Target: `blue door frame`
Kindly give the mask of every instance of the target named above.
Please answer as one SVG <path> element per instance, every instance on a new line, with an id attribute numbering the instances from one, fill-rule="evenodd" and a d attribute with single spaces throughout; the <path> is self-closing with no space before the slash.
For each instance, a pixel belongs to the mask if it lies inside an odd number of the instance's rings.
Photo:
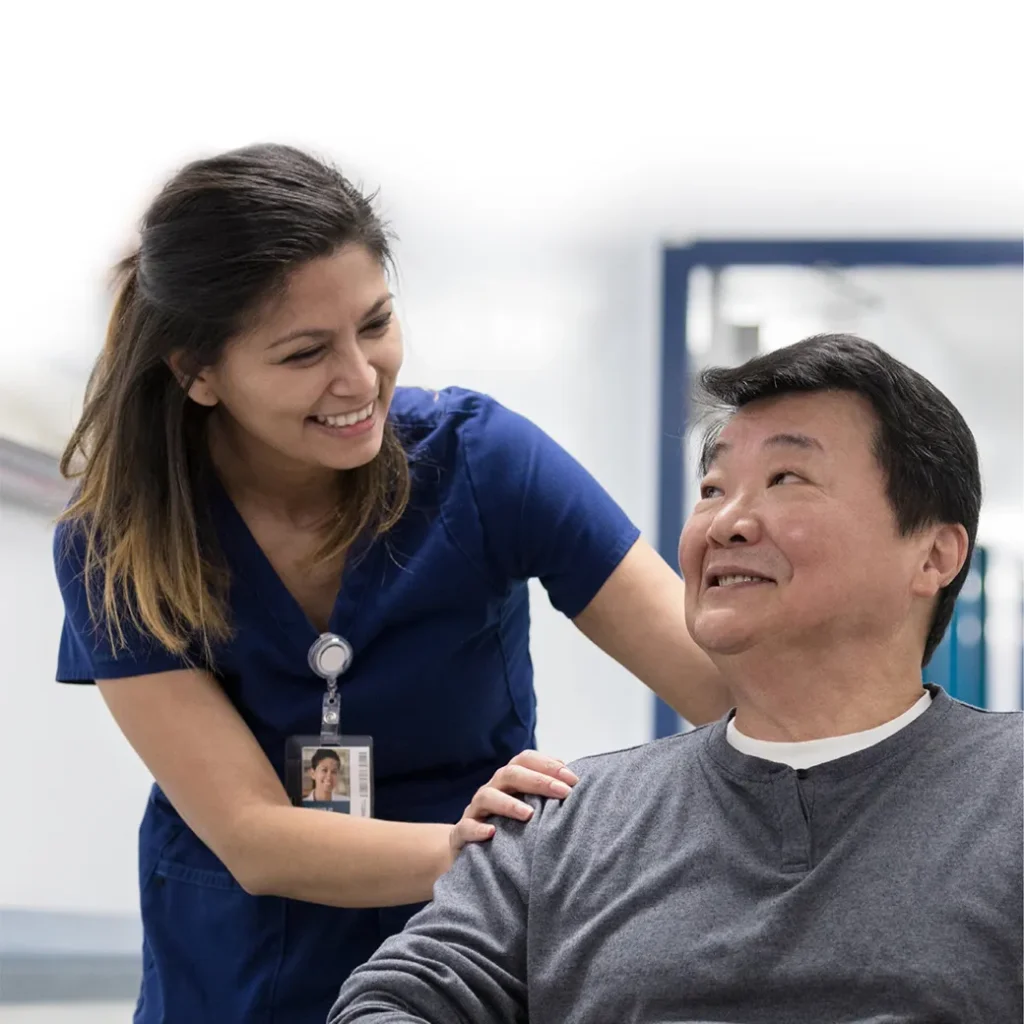
<path id="1" fill-rule="evenodd" d="M 1024 239 L 736 239 L 699 240 L 687 246 L 668 246 L 663 249 L 660 414 L 657 542 L 660 554 L 674 567 L 677 563 L 677 546 L 684 520 L 684 438 L 689 419 L 687 315 L 690 271 L 697 267 L 720 269 L 732 266 L 908 267 L 953 268 L 1024 266 Z M 668 705 L 655 698 L 654 730 L 656 738 L 673 734 L 681 728 L 680 718 Z M 936 651 L 938 664 L 949 666 L 945 679 L 935 679 L 947 686 L 950 671 L 955 672 L 957 650 L 946 651 L 941 658 Z M 962 699 L 983 698 L 983 637 L 977 694 L 965 695 Z M 945 643 L 956 636 L 955 622 Z M 984 561 L 974 567 L 984 577 Z"/>

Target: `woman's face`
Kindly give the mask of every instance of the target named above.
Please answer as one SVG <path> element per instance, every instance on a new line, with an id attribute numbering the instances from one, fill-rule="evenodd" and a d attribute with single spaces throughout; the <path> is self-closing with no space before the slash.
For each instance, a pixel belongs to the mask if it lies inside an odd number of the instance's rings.
<path id="1" fill-rule="evenodd" d="M 324 758 L 310 772 L 314 785 L 314 793 L 317 799 L 330 800 L 337 783 L 340 767 L 339 762 L 332 758 Z"/>
<path id="2" fill-rule="evenodd" d="M 349 244 L 333 255 L 310 262 L 293 272 L 283 296 L 268 305 L 253 327 L 230 341 L 216 366 L 203 371 L 188 392 L 194 401 L 213 408 L 236 447 L 252 465 L 286 469 L 306 468 L 351 469 L 370 462 L 381 449 L 384 426 L 403 356 L 401 332 L 395 316 L 383 266 L 365 247 Z"/>

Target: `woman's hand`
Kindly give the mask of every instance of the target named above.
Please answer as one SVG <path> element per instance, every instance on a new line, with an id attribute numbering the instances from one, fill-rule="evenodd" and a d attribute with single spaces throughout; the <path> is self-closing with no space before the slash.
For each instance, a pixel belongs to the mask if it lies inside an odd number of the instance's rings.
<path id="1" fill-rule="evenodd" d="M 453 858 L 467 842 L 479 842 L 488 840 L 495 834 L 495 826 L 485 823 L 486 818 L 495 815 L 526 821 L 533 815 L 533 808 L 510 794 L 532 794 L 563 799 L 579 779 L 560 761 L 543 755 L 534 750 L 527 750 L 517 755 L 505 766 L 497 771 L 489 782 L 477 791 L 459 823 L 451 830 L 450 841 Z"/>

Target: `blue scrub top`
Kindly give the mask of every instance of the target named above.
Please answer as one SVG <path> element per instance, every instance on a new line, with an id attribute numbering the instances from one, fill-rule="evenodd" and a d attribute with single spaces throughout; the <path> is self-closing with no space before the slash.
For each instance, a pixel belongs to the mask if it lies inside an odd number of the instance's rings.
<path id="1" fill-rule="evenodd" d="M 554 607 L 572 619 L 584 609 L 639 536 L 636 528 L 595 479 L 538 427 L 485 395 L 453 387 L 439 392 L 399 387 L 389 414 L 409 454 L 413 493 L 406 513 L 393 531 L 348 562 L 329 626 L 353 645 L 354 661 L 339 683 L 343 732 L 374 737 L 376 817 L 395 820 L 455 823 L 479 786 L 519 751 L 534 746 L 536 706 L 529 646 L 528 579 L 540 578 Z M 145 968 L 135 1024 L 209 1020 L 270 1024 L 322 1024 L 346 976 L 422 906 L 351 910 L 245 893 L 214 854 L 192 833 L 156 785 L 143 818 L 138 845 Z M 305 657 L 318 633 L 276 574 L 223 489 L 210 494 L 218 536 L 232 574 L 230 606 L 235 635 L 215 652 L 215 674 L 283 781 L 286 737 L 318 733 L 324 683 L 310 672 Z M 114 652 L 89 618 L 81 571 L 83 554 L 79 532 L 62 523 L 55 535 L 55 566 L 66 609 L 56 679 L 70 684 L 155 673 L 188 666 L 144 635 L 130 634 L 128 649 Z"/>

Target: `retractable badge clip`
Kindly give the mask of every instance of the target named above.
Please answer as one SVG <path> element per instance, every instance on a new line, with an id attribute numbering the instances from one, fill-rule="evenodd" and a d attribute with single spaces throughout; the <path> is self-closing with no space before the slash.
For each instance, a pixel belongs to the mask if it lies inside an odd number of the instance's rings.
<path id="1" fill-rule="evenodd" d="M 323 696 L 321 730 L 321 742 L 326 746 L 338 741 L 340 730 L 340 702 L 337 690 L 337 680 L 350 667 L 353 657 L 351 645 L 341 637 L 332 633 L 323 633 L 312 645 L 308 654 L 308 663 L 313 672 L 327 682 L 327 690 Z"/>

